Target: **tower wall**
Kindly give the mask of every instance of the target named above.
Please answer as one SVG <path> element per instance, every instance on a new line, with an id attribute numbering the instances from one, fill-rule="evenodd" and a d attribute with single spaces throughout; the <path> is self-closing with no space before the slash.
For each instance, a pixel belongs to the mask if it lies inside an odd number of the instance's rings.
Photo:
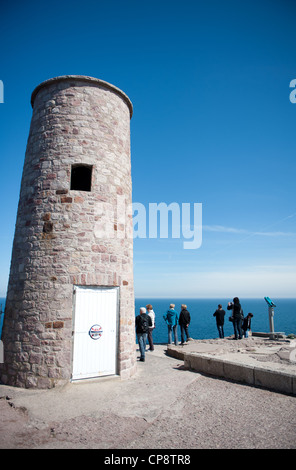
<path id="1" fill-rule="evenodd" d="M 77 76 L 64 76 L 48 80 L 37 87 L 32 94 L 33 112 L 23 171 L 12 256 L 2 338 L 4 345 L 4 363 L 1 369 L 2 383 L 22 387 L 51 388 L 60 380 L 70 380 L 72 367 L 73 295 L 73 286 L 120 286 L 118 367 L 121 378 L 128 378 L 136 370 L 134 320 L 133 257 L 131 195 L 130 122 L 132 107 L 130 100 L 121 90 L 103 81 L 89 77 Z M 85 178 L 90 178 L 90 188 L 83 186 Z"/>

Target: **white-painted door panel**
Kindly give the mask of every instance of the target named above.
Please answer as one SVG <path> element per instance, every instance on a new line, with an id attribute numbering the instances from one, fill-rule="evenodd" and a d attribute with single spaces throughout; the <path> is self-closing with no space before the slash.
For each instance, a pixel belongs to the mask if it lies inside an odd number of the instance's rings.
<path id="1" fill-rule="evenodd" d="M 72 380 L 110 375 L 116 374 L 117 364 L 117 340 L 118 306 L 118 288 L 81 287 L 75 286 L 74 291 L 74 323 L 73 346 L 73 367 Z"/>

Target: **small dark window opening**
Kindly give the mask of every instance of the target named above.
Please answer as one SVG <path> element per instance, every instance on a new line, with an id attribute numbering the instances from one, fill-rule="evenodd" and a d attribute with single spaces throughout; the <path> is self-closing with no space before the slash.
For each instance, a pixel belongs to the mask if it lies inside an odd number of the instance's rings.
<path id="1" fill-rule="evenodd" d="M 72 190 L 91 191 L 92 166 L 86 165 L 73 165 L 71 169 L 71 178 L 70 189 Z"/>

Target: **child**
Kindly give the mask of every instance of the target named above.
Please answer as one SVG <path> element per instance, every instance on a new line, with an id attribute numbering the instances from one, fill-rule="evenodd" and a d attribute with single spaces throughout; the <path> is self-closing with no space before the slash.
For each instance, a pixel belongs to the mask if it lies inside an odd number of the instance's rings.
<path id="1" fill-rule="evenodd" d="M 249 334 L 248 330 L 251 330 L 251 319 L 253 316 L 253 314 L 252 313 L 248 313 L 248 315 L 244 318 L 242 326 L 243 334 L 246 337 L 244 338 L 248 338 Z"/>

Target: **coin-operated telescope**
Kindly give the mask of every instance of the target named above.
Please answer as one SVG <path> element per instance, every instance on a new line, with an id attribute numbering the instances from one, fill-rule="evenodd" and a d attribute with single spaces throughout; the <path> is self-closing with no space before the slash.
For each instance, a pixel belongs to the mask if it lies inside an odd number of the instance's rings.
<path id="1" fill-rule="evenodd" d="M 269 321 L 270 329 L 270 333 L 274 333 L 274 307 L 276 307 L 276 306 L 272 300 L 268 297 L 264 297 L 264 298 L 268 305 Z"/>

